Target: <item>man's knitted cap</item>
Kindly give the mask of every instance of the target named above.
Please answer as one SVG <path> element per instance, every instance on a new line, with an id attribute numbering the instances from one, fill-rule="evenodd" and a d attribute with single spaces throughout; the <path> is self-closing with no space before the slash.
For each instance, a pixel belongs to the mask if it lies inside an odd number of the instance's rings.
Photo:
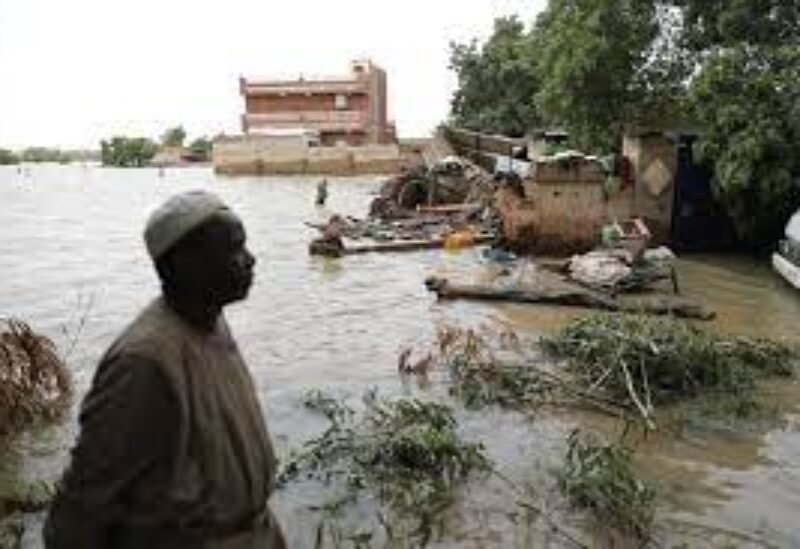
<path id="1" fill-rule="evenodd" d="M 151 214 L 144 232 L 144 239 L 150 256 L 155 261 L 163 255 L 192 230 L 198 227 L 210 218 L 219 213 L 231 213 L 229 208 L 217 195 L 204 191 L 197 190 L 182 193 L 171 197 Z"/>

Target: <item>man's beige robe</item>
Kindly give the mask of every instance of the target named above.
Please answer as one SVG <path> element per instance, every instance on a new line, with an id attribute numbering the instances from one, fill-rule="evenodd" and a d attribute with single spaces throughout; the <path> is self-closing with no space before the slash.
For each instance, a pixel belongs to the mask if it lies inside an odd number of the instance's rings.
<path id="1" fill-rule="evenodd" d="M 159 298 L 146 309 L 111 347 L 102 360 L 80 411 L 81 431 L 60 490 L 51 509 L 45 529 L 46 546 L 51 549 L 86 547 L 101 549 L 106 547 L 158 549 L 169 548 L 271 549 L 284 547 L 283 536 L 267 504 L 274 486 L 276 459 L 251 378 L 223 317 L 212 334 L 191 327 Z"/>

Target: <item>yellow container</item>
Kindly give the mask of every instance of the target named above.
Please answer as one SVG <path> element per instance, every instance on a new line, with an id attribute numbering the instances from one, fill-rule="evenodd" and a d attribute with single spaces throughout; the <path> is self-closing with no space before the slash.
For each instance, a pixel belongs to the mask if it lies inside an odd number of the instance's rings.
<path id="1" fill-rule="evenodd" d="M 473 231 L 461 231 L 452 233 L 445 238 L 444 247 L 447 250 L 457 250 L 471 245 L 474 243 L 475 235 Z"/>

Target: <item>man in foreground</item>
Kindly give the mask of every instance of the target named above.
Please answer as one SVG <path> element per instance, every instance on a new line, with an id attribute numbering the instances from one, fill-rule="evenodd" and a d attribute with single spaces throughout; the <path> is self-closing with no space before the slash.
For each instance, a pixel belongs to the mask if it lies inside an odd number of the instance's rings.
<path id="1" fill-rule="evenodd" d="M 47 549 L 170 548 L 272 549 L 285 547 L 282 533 L 267 504 L 274 485 L 276 461 L 254 386 L 222 313 L 223 306 L 245 298 L 252 283 L 254 259 L 245 246 L 245 233 L 241 221 L 213 194 L 197 191 L 174 196 L 151 215 L 144 239 L 162 283 L 163 295 L 150 304 L 113 344 L 100 363 L 80 412 L 80 435 L 45 527 L 45 542 Z"/>

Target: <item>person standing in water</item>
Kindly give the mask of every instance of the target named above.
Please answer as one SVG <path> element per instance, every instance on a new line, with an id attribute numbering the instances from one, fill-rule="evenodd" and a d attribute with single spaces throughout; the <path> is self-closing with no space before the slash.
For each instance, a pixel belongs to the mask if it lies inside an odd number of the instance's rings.
<path id="1" fill-rule="evenodd" d="M 246 298 L 253 280 L 255 259 L 246 247 L 243 222 L 217 196 L 200 190 L 173 196 L 151 215 L 143 237 L 161 282 L 163 293 L 141 312 L 103 356 L 80 410 L 80 430 L 70 463 L 47 517 L 44 532 L 46 549 L 285 549 L 285 538 L 267 503 L 275 485 L 276 459 L 254 384 L 224 316 L 223 307 Z"/>
<path id="2" fill-rule="evenodd" d="M 317 188 L 316 201 L 315 200 L 316 205 L 320 207 L 325 205 L 328 195 L 328 188 L 327 190 L 328 183 L 326 179 L 324 179 L 318 184 Z"/>

